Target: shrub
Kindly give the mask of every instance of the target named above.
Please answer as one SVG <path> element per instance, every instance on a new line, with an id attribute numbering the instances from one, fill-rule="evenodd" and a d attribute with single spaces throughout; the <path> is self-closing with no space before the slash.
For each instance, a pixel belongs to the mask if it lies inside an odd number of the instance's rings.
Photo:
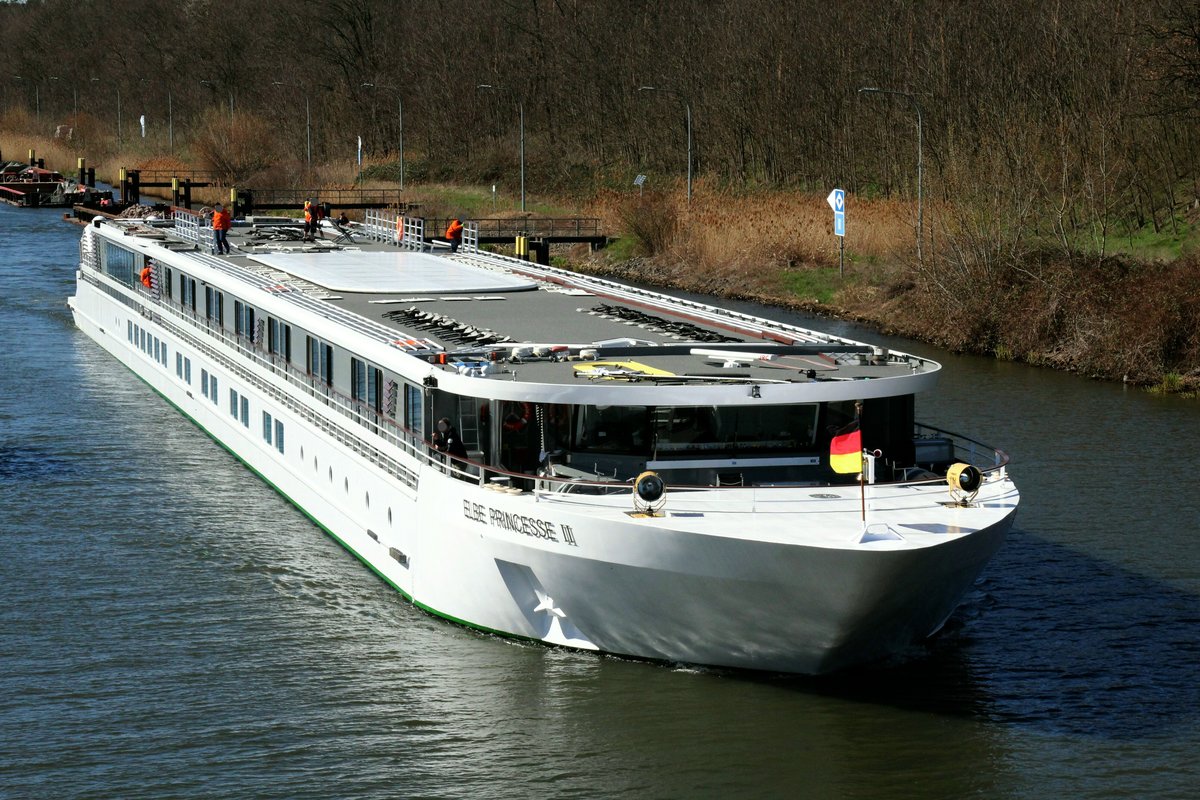
<path id="1" fill-rule="evenodd" d="M 630 200 L 618 207 L 619 220 L 624 234 L 634 241 L 636 250 L 642 255 L 649 256 L 661 255 L 669 250 L 675 239 L 679 223 L 678 211 L 674 202 L 663 193 L 651 192 Z"/>
<path id="2" fill-rule="evenodd" d="M 233 185 L 245 181 L 255 173 L 266 168 L 275 162 L 278 155 L 269 144 L 275 140 L 273 128 L 262 118 L 248 113 L 239 113 L 231 117 L 228 112 L 220 108 L 210 108 L 202 115 L 201 132 L 196 138 L 193 147 L 199 158 L 206 168 L 216 171 L 228 184 Z"/>

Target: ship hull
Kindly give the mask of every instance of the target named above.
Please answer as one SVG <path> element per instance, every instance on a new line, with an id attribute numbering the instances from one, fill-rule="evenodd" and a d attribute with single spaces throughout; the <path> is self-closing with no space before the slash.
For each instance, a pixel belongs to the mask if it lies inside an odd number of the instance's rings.
<path id="1" fill-rule="evenodd" d="M 388 449 L 387 441 L 338 427 L 311 397 L 287 396 L 288 386 L 268 373 L 255 374 L 232 358 L 223 358 L 200 335 L 82 280 L 70 304 L 78 327 L 305 513 L 372 570 L 423 609 L 456 622 L 500 634 L 633 657 L 725 667 L 817 674 L 881 658 L 935 631 L 945 621 L 1000 544 L 1015 515 L 1015 489 L 984 525 L 957 524 L 959 511 L 947 510 L 946 534 L 917 546 L 894 534 L 875 547 L 802 544 L 787 531 L 826 523 L 846 543 L 863 532 L 854 492 L 843 510 L 815 516 L 806 512 L 774 515 L 775 534 L 768 541 L 747 535 L 751 522 L 714 494 L 706 512 L 672 512 L 650 518 L 630 516 L 627 498 L 579 498 L 499 491 L 454 478 L 394 447 L 389 454 L 400 467 L 388 473 L 364 457 L 365 447 Z M 253 408 L 271 406 L 274 420 L 287 427 L 286 449 L 266 440 L 255 417 L 249 425 L 225 403 L 229 388 L 248 398 Z M 176 357 L 203 363 L 220 388 L 214 400 L 177 375 Z M 165 358 L 140 349 L 134 327 L 161 341 Z M 905 512 L 893 511 L 887 530 L 901 530 Z"/>

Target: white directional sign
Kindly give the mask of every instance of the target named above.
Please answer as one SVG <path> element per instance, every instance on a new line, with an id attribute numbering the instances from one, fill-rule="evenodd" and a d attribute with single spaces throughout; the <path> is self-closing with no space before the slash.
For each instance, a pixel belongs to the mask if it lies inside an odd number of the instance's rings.
<path id="1" fill-rule="evenodd" d="M 827 197 L 827 202 L 834 212 L 834 232 L 836 236 L 845 237 L 845 194 L 844 190 L 835 188 Z"/>

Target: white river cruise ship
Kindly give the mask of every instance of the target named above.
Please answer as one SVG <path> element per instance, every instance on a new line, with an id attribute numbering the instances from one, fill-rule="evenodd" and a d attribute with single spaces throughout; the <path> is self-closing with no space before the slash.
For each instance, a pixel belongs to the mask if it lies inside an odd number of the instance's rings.
<path id="1" fill-rule="evenodd" d="M 501 635 L 632 657 L 724 667 L 817 674 L 885 657 L 939 630 L 1003 540 L 1020 500 L 1001 451 L 915 421 L 914 395 L 934 387 L 940 366 L 931 360 L 484 251 L 472 222 L 457 253 L 426 240 L 421 220 L 371 212 L 351 230 L 326 227 L 327 240 L 305 241 L 291 221 L 256 217 L 234 224 L 231 255 L 215 255 L 205 217 L 179 210 L 169 222 L 95 220 L 82 236 L 76 293 L 69 301 L 76 325 L 418 607 L 442 618 Z M 434 446 L 442 420 L 449 420 L 454 447 Z"/>

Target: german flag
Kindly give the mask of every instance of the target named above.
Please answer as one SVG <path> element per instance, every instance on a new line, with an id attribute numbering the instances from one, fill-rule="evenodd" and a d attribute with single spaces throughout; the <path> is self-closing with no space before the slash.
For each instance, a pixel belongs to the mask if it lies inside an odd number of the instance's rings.
<path id="1" fill-rule="evenodd" d="M 830 465 L 834 472 L 844 474 L 858 473 L 862 472 L 862 444 L 861 431 L 856 420 L 841 433 L 832 438 L 830 448 Z"/>

